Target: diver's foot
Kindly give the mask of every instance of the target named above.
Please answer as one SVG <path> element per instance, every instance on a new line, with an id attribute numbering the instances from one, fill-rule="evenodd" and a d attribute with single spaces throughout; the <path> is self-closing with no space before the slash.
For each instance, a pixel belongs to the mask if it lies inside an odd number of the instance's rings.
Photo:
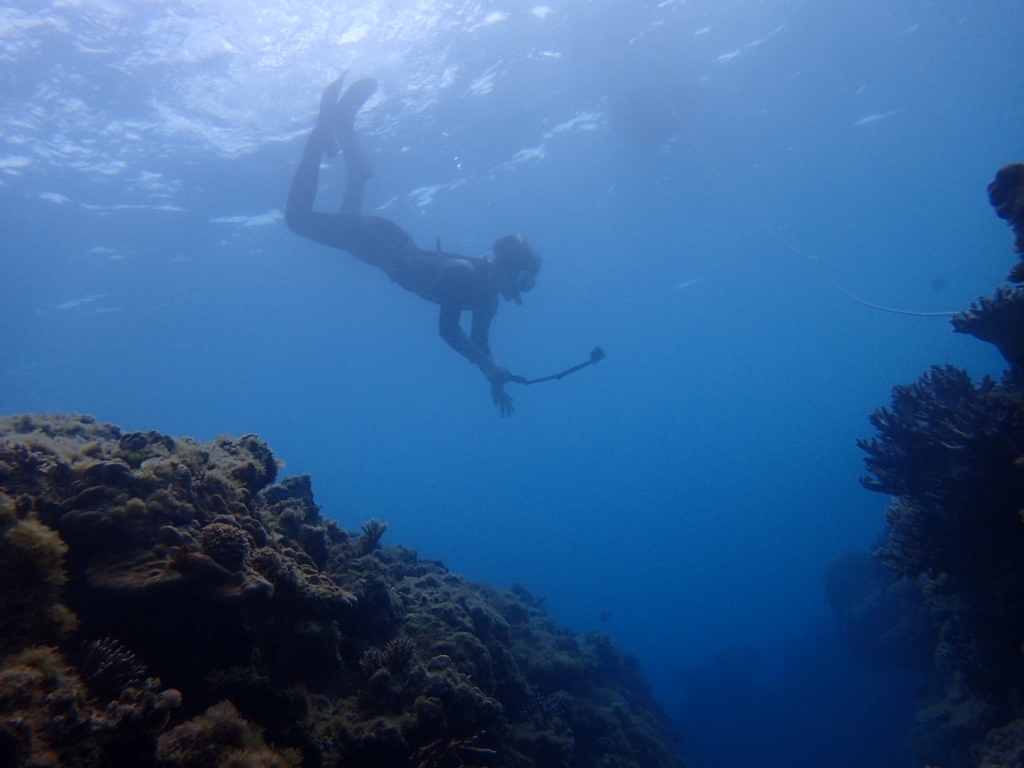
<path id="1" fill-rule="evenodd" d="M 341 91 L 347 71 L 326 87 L 321 97 L 320 108 L 315 129 L 321 139 L 323 153 L 331 158 L 338 153 L 339 147 L 334 135 L 332 123 L 332 117 L 338 102 L 338 96 Z"/>
<path id="2" fill-rule="evenodd" d="M 354 128 L 354 122 L 356 115 L 365 103 L 377 90 L 377 83 L 371 78 L 365 78 L 350 85 L 341 97 L 334 110 L 332 124 L 334 136 L 343 151 L 348 151 L 349 147 L 357 146 Z"/>

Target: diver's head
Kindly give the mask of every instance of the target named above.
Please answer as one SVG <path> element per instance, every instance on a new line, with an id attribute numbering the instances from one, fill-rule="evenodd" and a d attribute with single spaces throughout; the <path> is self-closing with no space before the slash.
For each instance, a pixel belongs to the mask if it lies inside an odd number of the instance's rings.
<path id="1" fill-rule="evenodd" d="M 530 291 L 535 285 L 537 276 L 542 266 L 542 259 L 531 250 L 528 240 L 522 236 L 517 237 L 509 235 L 498 239 L 493 245 L 493 260 L 497 268 L 502 296 L 508 301 L 514 300 L 517 304 L 521 304 L 521 294 Z"/>

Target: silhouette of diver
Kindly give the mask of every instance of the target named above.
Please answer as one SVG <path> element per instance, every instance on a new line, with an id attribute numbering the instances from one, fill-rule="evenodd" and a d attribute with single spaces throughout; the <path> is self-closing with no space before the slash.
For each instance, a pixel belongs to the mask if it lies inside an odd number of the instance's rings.
<path id="1" fill-rule="evenodd" d="M 359 110 L 376 90 L 378 84 L 370 78 L 352 83 L 338 99 L 345 75 L 324 90 L 317 122 L 308 139 L 291 185 L 286 210 L 286 223 L 293 231 L 315 242 L 347 251 L 360 260 L 383 270 L 396 284 L 440 306 L 439 325 L 440 335 L 454 350 L 479 367 L 490 382 L 493 401 L 504 417 L 513 413 L 513 399 L 503 390 L 506 381 L 524 381 L 493 361 L 489 343 L 489 329 L 498 307 L 498 297 L 521 304 L 521 295 L 532 289 L 543 262 L 533 253 L 524 237 L 502 236 L 493 244 L 493 254 L 486 258 L 465 257 L 458 254 L 418 248 L 408 234 L 396 224 L 384 218 L 361 213 L 364 189 L 372 173 L 370 162 L 354 131 L 354 119 Z M 346 189 L 339 213 L 333 214 L 313 211 L 322 156 L 334 157 L 340 148 L 347 166 Z M 471 328 L 468 337 L 459 321 L 464 310 L 472 313 Z"/>

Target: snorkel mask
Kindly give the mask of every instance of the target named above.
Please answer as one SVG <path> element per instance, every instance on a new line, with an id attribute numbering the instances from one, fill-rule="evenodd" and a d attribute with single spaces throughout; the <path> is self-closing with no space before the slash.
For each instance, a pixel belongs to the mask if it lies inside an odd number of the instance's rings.
<path id="1" fill-rule="evenodd" d="M 495 243 L 493 249 L 495 259 L 502 269 L 513 275 L 511 282 L 514 294 L 506 295 L 506 299 L 514 300 L 517 304 L 521 304 L 521 294 L 532 290 L 536 284 L 536 277 L 542 266 L 542 259 L 533 252 L 526 237 L 521 236 L 506 236 L 498 239 Z"/>

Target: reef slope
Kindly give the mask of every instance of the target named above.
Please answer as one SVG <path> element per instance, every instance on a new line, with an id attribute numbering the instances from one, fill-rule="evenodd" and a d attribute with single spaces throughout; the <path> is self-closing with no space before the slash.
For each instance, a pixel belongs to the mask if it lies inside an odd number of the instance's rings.
<path id="1" fill-rule="evenodd" d="M 574 634 L 558 627 L 524 588 L 499 589 L 468 581 L 410 549 L 379 544 L 386 525 L 372 519 L 354 534 L 319 513 L 307 475 L 277 481 L 278 464 L 268 446 L 253 435 L 200 442 L 153 433 L 131 432 L 78 415 L 22 415 L 0 419 L 0 768 L 8 766 L 402 766 L 440 768 L 463 766 L 682 768 L 671 726 L 653 698 L 636 662 L 603 633 Z"/>

